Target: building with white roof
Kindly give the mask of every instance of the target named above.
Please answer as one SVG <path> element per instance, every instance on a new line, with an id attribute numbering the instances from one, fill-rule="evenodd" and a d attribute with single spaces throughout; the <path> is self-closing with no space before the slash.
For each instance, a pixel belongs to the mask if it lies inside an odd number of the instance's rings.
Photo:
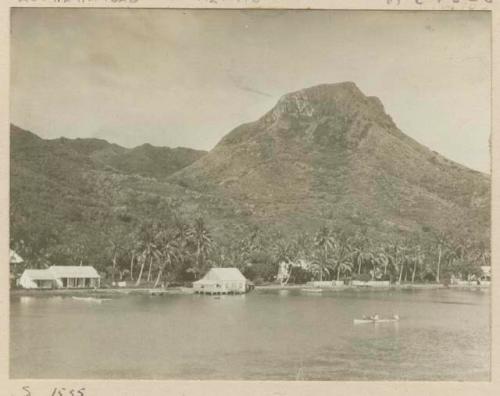
<path id="1" fill-rule="evenodd" d="M 25 270 L 19 280 L 19 285 L 24 288 L 30 289 L 37 288 L 95 288 L 100 286 L 100 276 L 92 266 L 51 266 L 50 268 L 38 270 L 34 269 L 29 269 Z"/>
<path id="2" fill-rule="evenodd" d="M 67 288 L 92 288 L 100 286 L 100 276 L 92 266 L 51 266 L 49 269 L 57 280 L 58 287 Z"/>
<path id="3" fill-rule="evenodd" d="M 193 288 L 195 293 L 206 294 L 242 294 L 249 290 L 250 286 L 249 282 L 237 268 L 211 268 L 208 272 L 202 279 L 193 283 Z"/>
<path id="4" fill-rule="evenodd" d="M 21 276 L 18 283 L 22 287 L 28 289 L 49 289 L 57 287 L 56 280 L 53 274 L 47 269 L 26 269 Z"/>

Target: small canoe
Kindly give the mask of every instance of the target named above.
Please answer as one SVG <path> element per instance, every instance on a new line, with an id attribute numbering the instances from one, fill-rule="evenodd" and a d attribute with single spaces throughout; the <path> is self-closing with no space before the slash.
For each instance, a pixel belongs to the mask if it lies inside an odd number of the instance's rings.
<path id="1" fill-rule="evenodd" d="M 92 297 L 79 297 L 73 296 L 72 299 L 79 301 L 96 303 L 100 303 L 103 301 L 108 300 L 110 299 L 103 299 Z"/>
<path id="2" fill-rule="evenodd" d="M 398 319 L 394 319 L 390 318 L 392 319 L 380 319 L 376 320 L 370 319 L 354 319 L 353 322 L 355 324 L 359 324 L 378 323 L 384 323 L 397 322 L 400 320 Z"/>
<path id="3" fill-rule="evenodd" d="M 315 293 L 319 293 L 323 292 L 323 289 L 317 288 L 304 288 L 302 289 L 301 290 L 301 291 L 306 292 Z"/>

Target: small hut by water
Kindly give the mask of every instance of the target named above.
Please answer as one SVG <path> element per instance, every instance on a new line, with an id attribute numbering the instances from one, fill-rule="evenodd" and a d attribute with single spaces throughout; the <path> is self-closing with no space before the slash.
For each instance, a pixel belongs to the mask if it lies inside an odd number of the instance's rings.
<path id="1" fill-rule="evenodd" d="M 193 288 L 195 293 L 204 294 L 242 294 L 252 289 L 251 281 L 250 283 L 237 268 L 211 268 L 203 278 L 193 283 Z"/>

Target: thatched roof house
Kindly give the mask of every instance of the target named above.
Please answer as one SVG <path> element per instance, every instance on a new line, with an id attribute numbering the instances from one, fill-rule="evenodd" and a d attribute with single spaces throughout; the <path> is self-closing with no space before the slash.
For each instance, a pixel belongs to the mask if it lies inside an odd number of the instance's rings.
<path id="1" fill-rule="evenodd" d="M 239 294 L 244 293 L 249 290 L 250 283 L 237 268 L 211 268 L 208 272 L 202 279 L 193 283 L 193 288 L 195 293 L 208 294 Z"/>

